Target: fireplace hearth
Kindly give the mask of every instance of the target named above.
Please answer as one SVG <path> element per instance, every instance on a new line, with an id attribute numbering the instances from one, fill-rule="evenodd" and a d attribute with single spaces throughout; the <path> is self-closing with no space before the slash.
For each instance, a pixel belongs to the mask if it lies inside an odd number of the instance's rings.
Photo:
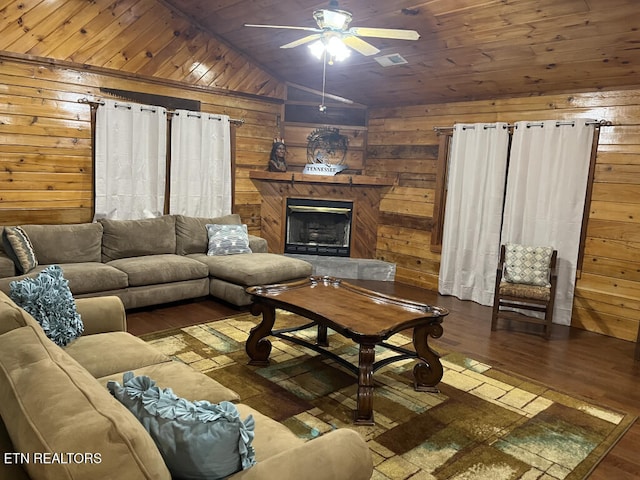
<path id="1" fill-rule="evenodd" d="M 353 202 L 315 199 L 288 198 L 286 205 L 285 253 L 347 257 L 350 257 L 350 244 Z"/>

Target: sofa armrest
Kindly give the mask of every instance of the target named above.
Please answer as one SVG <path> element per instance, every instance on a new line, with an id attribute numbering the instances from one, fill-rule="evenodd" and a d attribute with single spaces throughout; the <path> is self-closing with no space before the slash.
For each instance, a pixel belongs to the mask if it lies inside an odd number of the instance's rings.
<path id="1" fill-rule="evenodd" d="M 75 300 L 78 313 L 80 313 L 84 326 L 84 335 L 87 335 L 117 331 L 127 331 L 125 308 L 120 298 L 116 296 L 104 296 L 102 297 L 79 298 Z"/>
<path id="2" fill-rule="evenodd" d="M 358 433 L 346 428 L 335 430 L 295 447 L 261 461 L 250 468 L 232 475 L 229 479 L 238 480 L 276 479 L 281 480 L 367 480 L 371 478 L 373 471 L 373 463 L 369 447 Z"/>
<path id="3" fill-rule="evenodd" d="M 253 253 L 268 253 L 268 246 L 267 241 L 263 238 L 249 234 L 249 246 Z"/>

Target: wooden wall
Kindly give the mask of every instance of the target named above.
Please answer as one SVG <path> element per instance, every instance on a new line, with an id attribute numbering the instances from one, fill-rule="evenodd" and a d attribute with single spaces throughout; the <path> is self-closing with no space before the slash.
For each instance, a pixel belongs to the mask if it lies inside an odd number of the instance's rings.
<path id="1" fill-rule="evenodd" d="M 344 173 L 351 173 L 360 174 L 364 168 L 365 158 L 366 132 L 366 127 L 340 126 L 335 126 L 323 124 L 297 124 L 284 122 L 283 132 L 287 147 L 287 170 L 292 171 L 301 172 L 309 161 L 307 157 L 307 151 L 308 137 L 318 129 L 326 127 L 338 129 L 340 134 L 346 136 L 348 140 L 348 146 L 344 163 L 347 167 Z"/>
<path id="2" fill-rule="evenodd" d="M 260 193 L 249 175 L 250 170 L 265 170 L 273 137 L 279 133 L 277 116 L 281 114 L 286 87 L 271 74 L 255 66 L 229 47 L 154 0 L 62 0 L 55 2 L 23 2 L 0 0 L 0 224 L 39 223 L 68 223 L 92 220 L 92 173 L 89 106 L 77 102 L 83 97 L 98 98 L 100 86 L 200 100 L 204 111 L 246 120 L 237 130 L 234 208 L 255 234 L 260 231 Z M 602 128 L 588 227 L 584 267 L 577 284 L 573 320 L 575 326 L 621 338 L 635 339 L 640 317 L 640 169 L 640 89 L 566 95 L 538 96 L 491 101 L 381 108 L 370 110 L 363 174 L 374 176 L 397 176 L 398 182 L 381 197 L 376 257 L 397 263 L 397 280 L 436 290 L 440 256 L 430 251 L 438 139 L 432 127 L 452 125 L 456 122 L 488 122 L 586 117 L 610 120 L 615 126 Z"/>
<path id="3" fill-rule="evenodd" d="M 640 89 L 629 90 L 518 98 L 503 100 L 371 109 L 369 118 L 367 174 L 398 175 L 400 183 L 381 199 L 381 219 L 378 227 L 377 258 L 397 262 L 397 280 L 436 290 L 440 255 L 430 252 L 430 234 L 432 222 L 438 137 L 432 128 L 451 126 L 457 122 L 471 123 L 482 122 L 583 118 L 606 119 L 614 125 L 602 128 L 597 156 L 597 163 L 588 223 L 585 257 L 582 273 L 577 282 L 572 324 L 577 327 L 628 340 L 635 340 L 640 321 L 640 150 Z"/>
<path id="4" fill-rule="evenodd" d="M 155 0 L 96 1 L 68 0 L 57 2 L 15 2 L 0 0 L 0 153 L 0 224 L 39 223 L 66 223 L 91 221 L 93 208 L 90 114 L 90 107 L 77 101 L 82 98 L 100 99 L 100 86 L 191 99 L 200 101 L 202 111 L 223 114 L 246 121 L 236 129 L 236 193 L 234 210 L 240 213 L 252 232 L 260 232 L 260 198 L 255 186 L 248 178 L 248 169 L 265 169 L 285 93 L 284 84 L 267 72 L 253 65 L 227 45 L 199 29 Z"/>

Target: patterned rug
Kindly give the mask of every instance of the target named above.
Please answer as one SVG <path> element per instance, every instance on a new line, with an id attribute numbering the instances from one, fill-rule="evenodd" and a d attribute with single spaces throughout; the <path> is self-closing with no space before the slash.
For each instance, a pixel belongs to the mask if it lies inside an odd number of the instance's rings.
<path id="1" fill-rule="evenodd" d="M 238 393 L 244 403 L 285 424 L 299 436 L 311 439 L 335 428 L 352 428 L 367 440 L 376 464 L 373 479 L 441 480 L 584 479 L 633 423 L 635 417 L 570 396 L 455 353 L 440 352 L 445 372 L 437 394 L 415 392 L 412 383 L 413 359 L 392 363 L 375 372 L 374 412 L 376 425 L 372 426 L 355 426 L 351 423 L 356 395 L 356 379 L 348 370 L 336 363 L 298 345 L 269 336 L 273 346 L 268 367 L 249 367 L 243 343 L 260 318 L 247 313 L 223 320 L 148 335 L 141 337 L 169 355 L 205 373 Z M 329 330 L 330 350 L 355 363 L 358 357 L 358 345 Z M 300 324 L 302 318 L 278 310 L 276 328 Z M 396 345 L 411 345 L 411 337 L 399 334 L 391 338 Z M 315 339 L 315 328 L 296 333 L 307 339 Z M 376 354 L 377 361 L 392 353 L 378 347 Z"/>

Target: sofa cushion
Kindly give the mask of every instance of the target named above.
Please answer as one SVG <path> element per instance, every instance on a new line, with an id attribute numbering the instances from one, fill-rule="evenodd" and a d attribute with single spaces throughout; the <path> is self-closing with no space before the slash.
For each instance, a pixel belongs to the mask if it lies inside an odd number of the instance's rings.
<path id="1" fill-rule="evenodd" d="M 204 278 L 208 277 L 208 271 L 207 266 L 190 258 L 173 254 L 165 254 L 161 255 L 153 255 L 120 259 L 109 262 L 108 265 L 124 272 L 127 274 L 130 287 L 169 283 Z"/>
<path id="2" fill-rule="evenodd" d="M 26 326 L 0 335 L 0 412 L 16 452 L 85 453 L 89 456 L 86 461 L 59 463 L 30 462 L 24 466 L 32 479 L 110 478 L 117 472 L 119 478 L 134 479 L 171 479 L 170 475 L 155 444 L 143 427 L 108 391 L 74 360 L 46 337 L 38 327 Z"/>
<path id="3" fill-rule="evenodd" d="M 161 217 L 137 220 L 118 220 L 102 219 L 98 220 L 103 225 L 102 254 L 102 261 L 106 263 L 116 259 L 140 256 L 162 254 L 174 254 L 176 249 L 175 218 L 169 214 Z"/>
<path id="4" fill-rule="evenodd" d="M 92 375 L 97 378 L 147 366 L 172 361 L 169 357 L 142 340 L 126 332 L 109 332 L 100 334 L 86 335 L 81 337 L 71 344 L 65 347 L 65 351 Z"/>
<path id="5" fill-rule="evenodd" d="M 208 224 L 206 225 L 209 241 L 208 246 L 207 255 L 230 255 L 246 253 L 253 253 L 249 247 L 249 241 L 247 227 L 246 225 L 230 225 Z"/>
<path id="6" fill-rule="evenodd" d="M 76 310 L 76 305 L 61 268 L 55 264 L 43 270 L 35 279 L 28 278 L 20 281 L 15 281 L 10 284 L 10 297 L 19 306 L 32 315 L 42 327 L 47 336 L 57 344 L 62 346 L 66 345 L 82 334 L 84 327 L 82 320 Z"/>
<path id="7" fill-rule="evenodd" d="M 309 276 L 312 272 L 312 265 L 306 261 L 282 255 L 269 253 L 252 253 L 224 256 L 190 255 L 190 257 L 207 264 L 210 276 L 218 278 L 237 284 L 248 286 L 265 285 Z"/>
<path id="8" fill-rule="evenodd" d="M 39 263 L 43 265 L 88 262 L 101 262 L 101 249 L 103 229 L 101 223 L 80 223 L 82 224 L 42 225 L 24 225 L 23 228 L 30 238 L 37 256 Z"/>
<path id="9" fill-rule="evenodd" d="M 222 385 L 210 376 L 200 372 L 188 365 L 177 361 L 172 361 L 161 363 L 153 364 L 131 370 L 137 375 L 145 375 L 154 379 L 161 388 L 170 388 L 178 395 L 185 398 L 205 400 L 214 403 L 218 403 L 222 401 L 239 401 L 239 395 L 234 391 Z M 104 386 L 110 381 L 122 381 L 123 374 L 130 369 L 97 378 Z"/>
<path id="10" fill-rule="evenodd" d="M 235 213 L 221 217 L 212 218 L 192 217 L 181 215 L 175 215 L 176 247 L 176 253 L 179 255 L 184 255 L 196 253 L 206 253 L 208 248 L 208 237 L 206 227 L 207 224 L 216 224 L 241 225 L 241 217 Z"/>
<path id="11" fill-rule="evenodd" d="M 15 227 L 6 227 L 3 229 L 2 240 L 6 253 L 13 261 L 18 272 L 23 273 L 28 273 L 34 269 L 38 264 L 38 260 L 33 246 L 27 233 L 21 227 L 17 226 Z"/>
<path id="12" fill-rule="evenodd" d="M 122 289 L 128 287 L 128 278 L 126 273 L 105 264 L 92 262 L 64 264 L 60 265 L 73 295 L 79 295 L 98 292 L 103 292 Z M 28 274 L 10 278 L 0 278 L 0 290 L 9 292 L 11 282 L 28 278 L 34 278 L 47 266 L 40 266 Z"/>
<path id="13" fill-rule="evenodd" d="M 73 263 L 61 265 L 65 276 L 69 282 L 69 286 L 73 294 L 81 294 L 116 290 L 128 287 L 128 278 L 125 273 L 113 267 L 102 263 L 86 262 L 82 263 Z"/>
<path id="14" fill-rule="evenodd" d="M 255 453 L 251 445 L 254 435 L 255 426 L 253 417 L 249 416 L 243 421 L 233 403 L 224 401 L 217 404 L 206 401 L 192 401 L 176 396 L 170 388 L 162 389 L 158 388 L 153 380 L 147 376 L 135 376 L 131 371 L 123 375 L 123 384 L 114 381 L 108 382 L 107 387 L 114 396 L 133 413 L 144 426 L 156 443 L 173 477 L 188 479 L 220 479 L 239 471 L 249 468 L 255 464 Z"/>

